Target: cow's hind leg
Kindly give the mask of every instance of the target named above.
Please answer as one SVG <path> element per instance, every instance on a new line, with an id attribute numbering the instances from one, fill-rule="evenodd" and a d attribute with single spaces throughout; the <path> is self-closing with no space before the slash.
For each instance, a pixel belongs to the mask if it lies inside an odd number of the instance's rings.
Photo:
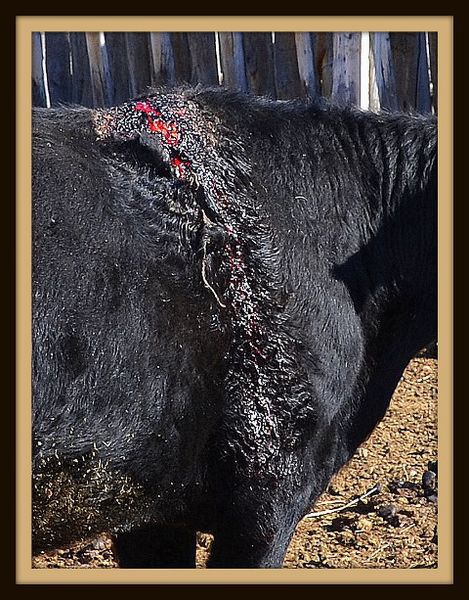
<path id="1" fill-rule="evenodd" d="M 195 568 L 195 562 L 196 540 L 195 531 L 183 528 L 175 527 L 152 526 L 148 525 L 130 532 L 118 534 L 115 539 L 114 546 L 120 568 Z"/>

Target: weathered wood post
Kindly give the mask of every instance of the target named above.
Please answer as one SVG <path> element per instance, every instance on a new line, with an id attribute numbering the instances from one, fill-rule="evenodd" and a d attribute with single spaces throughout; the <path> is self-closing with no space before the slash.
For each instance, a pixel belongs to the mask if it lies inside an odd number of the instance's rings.
<path id="1" fill-rule="evenodd" d="M 361 33 L 341 33 L 333 33 L 333 65 L 332 98 L 336 103 L 347 105 L 352 105 L 359 106 L 360 102 L 360 67 Z"/>
<path id="2" fill-rule="evenodd" d="M 262 95 L 269 95 L 275 98 L 276 96 L 275 83 L 273 65 L 273 53 L 272 34 L 269 32 L 244 33 L 244 50 L 246 74 L 249 88 L 249 90 L 255 94 Z"/>
<path id="3" fill-rule="evenodd" d="M 243 38 L 243 33 L 239 32 L 219 32 L 220 58 L 222 74 L 222 84 L 228 88 L 245 92 L 249 90 L 245 68 L 245 62 Z"/>
<path id="4" fill-rule="evenodd" d="M 438 112 L 438 50 L 437 46 L 438 42 L 438 34 L 435 32 L 429 32 L 429 52 L 430 68 L 432 89 L 432 93 L 431 93 L 433 105 L 435 112 Z"/>
<path id="5" fill-rule="evenodd" d="M 86 32 L 86 42 L 88 54 L 91 81 L 92 95 L 92 102 L 93 106 L 104 106 L 106 103 L 106 77 L 102 57 L 99 32 Z"/>
<path id="6" fill-rule="evenodd" d="M 417 110 L 423 112 L 428 112 L 430 108 L 430 92 L 428 76 L 428 64 L 426 54 L 425 34 L 412 32 L 398 33 L 391 32 L 390 36 L 392 55 L 395 69 L 396 87 L 400 110 L 407 111 Z"/>
<path id="7" fill-rule="evenodd" d="M 127 50 L 128 69 L 130 84 L 131 95 L 134 96 L 144 93 L 151 84 L 151 64 L 149 42 L 149 35 L 145 32 L 126 32 L 125 35 Z"/>
<path id="8" fill-rule="evenodd" d="M 32 102 L 33 106 L 46 107 L 46 97 L 44 76 L 43 69 L 43 60 L 44 56 L 43 52 L 41 36 L 41 32 L 33 32 L 32 35 Z"/>
<path id="9" fill-rule="evenodd" d="M 60 32 L 47 32 L 45 35 L 45 51 L 48 85 L 50 101 L 52 106 L 56 106 L 62 102 L 70 102 L 72 99 L 72 94 L 70 64 L 70 51 L 69 34 Z"/>
<path id="10" fill-rule="evenodd" d="M 299 75 L 303 88 L 303 95 L 310 97 L 314 97 L 320 92 L 320 83 L 316 69 L 316 59 L 315 55 L 313 34 L 308 32 L 299 32 L 295 34 L 295 41 L 297 57 L 297 64 Z"/>
<path id="11" fill-rule="evenodd" d="M 299 60 L 297 56 L 297 47 L 294 33 L 283 32 L 275 33 L 275 42 L 273 47 L 274 69 L 276 96 L 279 99 L 287 99 L 297 97 L 304 97 L 306 94 L 306 87 L 305 82 L 300 79 L 299 68 Z"/>
<path id="12" fill-rule="evenodd" d="M 377 86 L 380 104 L 381 108 L 393 111 L 399 110 L 399 103 L 397 93 L 395 73 L 389 33 L 383 32 L 370 33 L 370 44 L 374 60 L 376 82 Z"/>
<path id="13" fill-rule="evenodd" d="M 193 32 L 188 35 L 188 45 L 190 61 L 190 83 L 213 84 L 218 84 L 218 74 L 216 53 L 215 36 L 215 32 Z"/>
<path id="14" fill-rule="evenodd" d="M 171 34 L 164 32 L 150 32 L 150 50 L 152 61 L 152 67 L 151 80 L 153 85 L 166 83 L 172 85 L 175 81 L 175 66 L 174 55 L 171 40 Z"/>
<path id="15" fill-rule="evenodd" d="M 70 37 L 71 63 L 72 75 L 72 102 L 90 107 L 93 106 L 93 100 L 90 67 L 87 46 L 86 37 L 84 32 L 71 32 Z"/>

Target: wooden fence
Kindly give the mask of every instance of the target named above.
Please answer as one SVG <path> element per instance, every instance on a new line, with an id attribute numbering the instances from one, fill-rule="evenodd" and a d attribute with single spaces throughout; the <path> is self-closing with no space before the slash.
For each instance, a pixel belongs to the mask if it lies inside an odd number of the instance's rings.
<path id="1" fill-rule="evenodd" d="M 62 103 L 74 103 L 92 107 L 116 104 L 144 92 L 148 86 L 181 82 L 215 84 L 281 99 L 321 95 L 339 103 L 359 105 L 365 108 L 427 112 L 437 111 L 437 34 L 432 32 L 398 33 L 370 33 L 322 32 L 312 33 L 170 32 L 71 32 L 34 32 L 32 42 L 33 63 L 32 82 L 33 104 L 37 106 L 55 106 Z"/>

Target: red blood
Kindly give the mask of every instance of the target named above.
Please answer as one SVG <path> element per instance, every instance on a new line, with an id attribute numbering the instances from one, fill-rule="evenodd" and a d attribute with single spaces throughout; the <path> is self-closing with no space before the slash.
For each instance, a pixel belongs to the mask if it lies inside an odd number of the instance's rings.
<path id="1" fill-rule="evenodd" d="M 148 102 L 137 102 L 134 109 L 143 112 L 147 115 L 148 124 L 150 131 L 162 134 L 166 142 L 170 145 L 177 145 L 180 141 L 180 133 L 177 124 L 173 122 L 166 123 L 163 119 L 159 118 L 153 119 L 153 117 L 160 117 L 161 113 Z"/>
<path id="2" fill-rule="evenodd" d="M 257 316 L 256 305 L 252 298 L 252 291 L 245 271 L 246 267 L 242 244 L 235 229 L 227 223 L 225 230 L 231 241 L 225 245 L 225 256 L 227 257 L 230 274 L 230 285 L 233 295 L 233 310 L 240 320 L 245 333 L 248 337 L 252 353 L 264 359 L 267 357 L 259 345 L 263 337 L 262 328 Z M 177 122 L 164 120 L 160 111 L 147 101 L 135 102 L 134 109 L 145 114 L 149 131 L 160 134 L 167 145 L 174 147 L 181 143 L 181 133 Z M 191 161 L 185 160 L 179 155 L 173 155 L 170 160 L 171 167 L 178 178 L 184 178 L 191 166 Z M 230 206 L 229 197 L 216 187 L 213 191 L 221 207 L 228 211 Z M 175 111 L 176 115 L 183 117 L 187 114 L 184 108 L 180 108 Z"/>
<path id="3" fill-rule="evenodd" d="M 153 121 L 149 118 L 149 123 L 151 131 L 161 133 L 169 145 L 177 145 L 180 140 L 180 134 L 176 124 L 171 122 L 167 124 L 162 120 L 160 119 Z"/>
<path id="4" fill-rule="evenodd" d="M 152 106 L 149 102 L 137 102 L 134 109 L 144 112 L 148 115 L 153 114 L 151 115 L 159 116 L 162 114 Z"/>
<path id="5" fill-rule="evenodd" d="M 185 168 L 190 166 L 190 161 L 185 161 L 178 157 L 174 157 L 172 158 L 171 159 L 171 166 L 175 169 L 177 170 L 178 176 L 182 178 L 185 174 Z"/>

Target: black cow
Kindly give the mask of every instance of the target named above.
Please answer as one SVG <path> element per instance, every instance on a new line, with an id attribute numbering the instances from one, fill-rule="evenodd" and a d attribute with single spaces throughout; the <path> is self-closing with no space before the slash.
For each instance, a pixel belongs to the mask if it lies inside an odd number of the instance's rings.
<path id="1" fill-rule="evenodd" d="M 296 524 L 383 416 L 404 368 L 416 352 L 436 337 L 437 190 L 436 121 L 433 117 L 368 113 L 321 103 L 275 102 L 221 90 L 180 88 L 158 91 L 111 109 L 38 109 L 33 116 L 33 529 L 35 549 L 57 546 L 102 531 L 112 531 L 121 567 L 194 567 L 196 530 L 215 534 L 209 567 L 280 567 Z"/>

